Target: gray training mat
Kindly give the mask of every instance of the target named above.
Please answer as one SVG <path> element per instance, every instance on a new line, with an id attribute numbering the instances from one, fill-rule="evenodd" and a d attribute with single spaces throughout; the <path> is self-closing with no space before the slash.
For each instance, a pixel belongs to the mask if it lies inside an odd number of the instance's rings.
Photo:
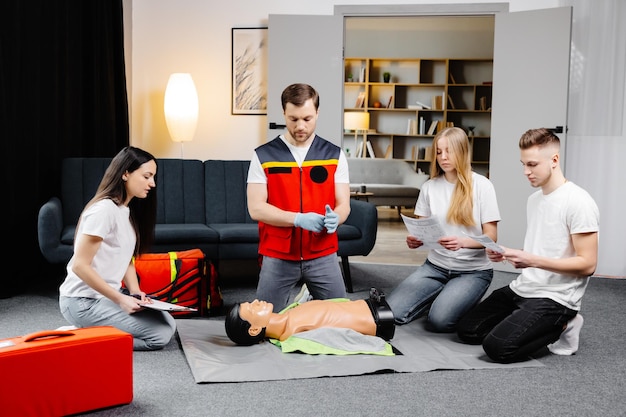
<path id="1" fill-rule="evenodd" d="M 252 346 L 235 346 L 226 335 L 223 320 L 209 319 L 177 319 L 178 333 L 186 358 L 196 383 L 236 382 L 280 380 L 359 375 L 382 372 L 419 372 L 457 369 L 461 370 L 502 368 L 541 367 L 545 365 L 535 359 L 513 364 L 501 364 L 492 362 L 484 353 L 481 346 L 468 345 L 458 342 L 455 335 L 432 333 L 425 331 L 421 319 L 404 326 L 397 326 L 394 338 L 391 342 L 394 348 L 403 353 L 393 356 L 384 356 L 361 354 L 344 356 L 334 355 L 315 355 L 296 353 L 282 353 L 279 347 L 267 342 Z"/>

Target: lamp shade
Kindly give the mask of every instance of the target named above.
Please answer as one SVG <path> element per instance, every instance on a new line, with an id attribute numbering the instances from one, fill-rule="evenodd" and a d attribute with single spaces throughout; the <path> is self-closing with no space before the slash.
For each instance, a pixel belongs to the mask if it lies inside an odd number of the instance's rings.
<path id="1" fill-rule="evenodd" d="M 368 131 L 369 127 L 370 116 L 368 112 L 344 112 L 344 129 L 359 131 Z"/>
<path id="2" fill-rule="evenodd" d="M 194 82 L 189 73 L 172 73 L 169 78 L 165 93 L 164 102 L 164 110 L 167 127 L 171 137 L 174 142 L 184 142 L 192 140 L 197 126 L 198 114 L 198 98 Z"/>

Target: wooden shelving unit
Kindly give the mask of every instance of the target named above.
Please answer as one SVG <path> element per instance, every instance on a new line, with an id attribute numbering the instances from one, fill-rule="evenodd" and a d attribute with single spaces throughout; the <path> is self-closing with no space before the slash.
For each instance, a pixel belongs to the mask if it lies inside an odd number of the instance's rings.
<path id="1" fill-rule="evenodd" d="M 344 111 L 366 111 L 370 113 L 370 130 L 366 136 L 374 151 L 375 157 L 389 157 L 413 162 L 424 171 L 428 171 L 429 161 L 424 159 L 425 148 L 432 144 L 434 133 L 428 134 L 432 122 L 438 122 L 438 128 L 451 124 L 462 128 L 469 134 L 472 151 L 472 164 L 475 170 L 484 174 L 488 173 L 491 124 L 491 111 L 493 59 L 434 59 L 412 58 L 408 59 L 364 58 L 345 58 Z M 350 144 L 355 132 L 346 131 L 343 143 Z M 388 83 L 383 82 L 383 72 L 389 72 L 392 76 Z M 469 130 L 473 126 L 473 135 Z M 355 147 L 346 145 L 350 149 Z M 356 155 L 356 150 L 351 155 Z"/>

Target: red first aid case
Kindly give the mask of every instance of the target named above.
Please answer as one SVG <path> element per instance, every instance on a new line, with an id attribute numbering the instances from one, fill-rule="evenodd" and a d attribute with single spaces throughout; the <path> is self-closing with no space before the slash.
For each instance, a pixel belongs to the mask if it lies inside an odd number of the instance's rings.
<path id="1" fill-rule="evenodd" d="M 118 405 L 131 403 L 133 396 L 133 381 L 132 376 L 133 342 L 132 335 L 110 326 L 96 326 L 72 330 L 49 330 L 33 333 L 25 336 L 0 340 L 0 415 L 27 417 L 65 416 Z"/>

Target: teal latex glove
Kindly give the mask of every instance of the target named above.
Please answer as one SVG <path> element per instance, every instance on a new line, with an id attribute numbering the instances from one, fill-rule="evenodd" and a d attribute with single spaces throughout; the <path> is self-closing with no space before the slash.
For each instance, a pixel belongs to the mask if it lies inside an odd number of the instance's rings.
<path id="1" fill-rule="evenodd" d="M 324 225 L 326 228 L 328 233 L 334 233 L 338 227 L 339 223 L 339 215 L 331 209 L 328 203 L 325 207 Z"/>
<path id="2" fill-rule="evenodd" d="M 308 213 L 297 213 L 294 221 L 294 225 L 313 232 L 321 232 L 325 226 L 324 221 L 325 217 L 317 213 L 310 212 Z"/>

